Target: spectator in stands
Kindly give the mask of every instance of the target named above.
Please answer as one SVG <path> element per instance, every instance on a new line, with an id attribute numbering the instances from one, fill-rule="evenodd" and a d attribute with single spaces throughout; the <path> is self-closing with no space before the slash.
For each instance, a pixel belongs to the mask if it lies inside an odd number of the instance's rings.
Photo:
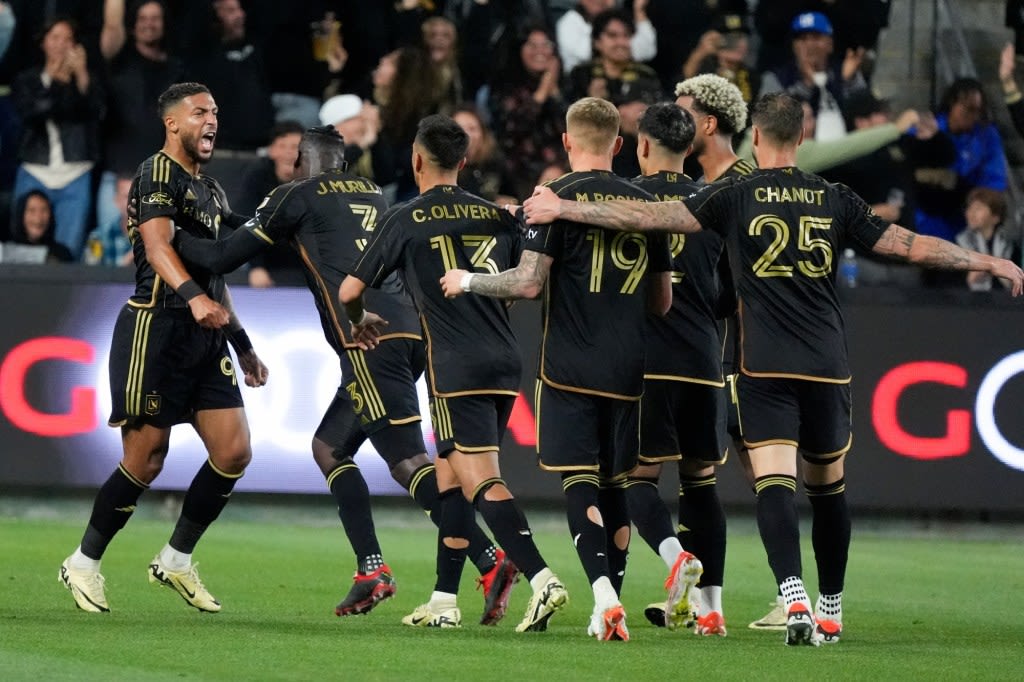
<path id="1" fill-rule="evenodd" d="M 965 226 L 963 208 L 968 191 L 976 187 L 984 187 L 999 191 L 1007 191 L 1008 183 L 1005 155 L 999 134 L 991 120 L 982 84 L 974 78 L 960 78 L 953 82 L 943 94 L 936 119 L 939 129 L 951 137 L 956 150 L 954 163 L 919 170 L 917 174 L 920 205 L 917 215 L 917 229 L 919 233 L 943 238 L 952 241 Z"/>
<path id="2" fill-rule="evenodd" d="M 213 92 L 230 93 L 217 101 L 219 124 L 217 140 L 218 153 L 228 150 L 253 152 L 265 143 L 274 121 L 274 114 L 263 46 L 247 32 L 245 11 L 238 0 L 212 0 L 212 35 L 188 60 L 188 77 L 206 85 Z M 296 49 L 292 46 L 277 46 L 281 49 Z"/>
<path id="3" fill-rule="evenodd" d="M 616 10 L 607 10 L 593 18 L 592 29 L 593 59 L 579 64 L 570 71 L 568 82 L 568 100 L 573 101 L 586 96 L 599 97 L 610 101 L 617 106 L 625 102 L 653 96 L 655 102 L 663 97 L 659 80 L 653 69 L 634 60 L 631 43 L 635 30 L 632 18 L 626 13 Z"/>
<path id="4" fill-rule="evenodd" d="M 474 105 L 466 104 L 457 108 L 452 117 L 455 121 L 468 135 L 469 143 L 466 153 L 466 162 L 458 175 L 458 185 L 469 192 L 499 204 L 516 203 L 515 192 L 505 172 L 505 167 L 501 152 L 497 145 L 493 132 L 486 126 Z"/>
<path id="5" fill-rule="evenodd" d="M 103 96 L 97 77 L 89 70 L 85 48 L 76 40 L 75 27 L 70 19 L 58 18 L 46 25 L 42 34 L 41 46 L 45 57 L 44 65 L 23 70 L 15 80 L 12 93 L 24 126 L 20 146 L 20 161 L 14 188 L 14 202 L 31 189 L 41 189 L 50 199 L 57 224 L 56 241 L 62 244 L 74 255 L 80 254 L 92 205 L 91 171 L 99 157 L 98 127 L 103 114 Z"/>
<path id="6" fill-rule="evenodd" d="M 567 11 L 558 21 L 556 25 L 557 42 L 564 72 L 568 74 L 577 66 L 592 59 L 593 37 L 597 35 L 593 30 L 593 23 L 597 16 L 612 9 L 615 5 L 615 0 L 582 0 L 575 8 Z M 657 45 L 657 36 L 646 12 L 649 0 L 634 0 L 632 17 L 627 20 L 631 27 L 629 39 L 632 57 L 638 61 L 648 61 L 656 55 Z"/>
<path id="7" fill-rule="evenodd" d="M 285 121 L 274 125 L 265 158 L 261 158 L 246 174 L 242 182 L 239 200 L 231 206 L 244 215 L 253 215 L 264 198 L 271 190 L 293 179 L 300 141 L 305 128 L 297 121 Z M 283 242 L 269 246 L 249 263 L 248 282 L 250 286 L 260 288 L 276 286 L 301 286 L 305 284 L 303 263 L 290 244 Z"/>
<path id="8" fill-rule="evenodd" d="M 353 173 L 372 179 L 383 187 L 394 180 L 395 168 L 397 160 L 391 146 L 381 133 L 380 111 L 376 105 L 364 101 L 354 94 L 336 95 L 324 103 L 319 112 L 321 124 L 334 126 L 346 141 L 346 160 Z M 408 166 L 408 158 L 399 160 Z"/>
<path id="9" fill-rule="evenodd" d="M 47 195 L 42 190 L 32 189 L 17 198 L 14 222 L 11 231 L 11 243 L 43 247 L 47 249 L 46 261 L 68 263 L 74 260 L 72 253 L 60 242 L 55 241 L 56 225 L 53 207 Z"/>
<path id="10" fill-rule="evenodd" d="M 714 26 L 723 15 L 740 16 L 746 23 L 749 15 L 747 0 L 651 0 L 646 10 L 657 36 L 657 54 L 648 62 L 661 78 L 663 88 L 670 93 L 681 76 L 681 67 L 698 44 L 700 37 Z"/>
<path id="11" fill-rule="evenodd" d="M 747 61 L 749 49 L 749 30 L 745 16 L 737 14 L 727 14 L 718 18 L 713 29 L 702 35 L 698 44 L 684 63 L 682 70 L 684 79 L 703 73 L 711 73 L 721 76 L 738 87 L 747 103 L 751 103 L 757 96 L 760 86 L 760 74 L 748 66 Z"/>
<path id="12" fill-rule="evenodd" d="M 120 175 L 115 179 L 113 196 L 111 200 L 114 217 L 101 224 L 90 233 L 87 239 L 83 260 L 84 264 L 117 267 L 130 266 L 134 264 L 134 256 L 131 243 L 128 236 L 128 204 L 133 175 Z"/>
<path id="13" fill-rule="evenodd" d="M 545 166 L 540 172 L 534 185 L 543 185 L 564 175 L 571 171 L 567 161 L 560 160 Z"/>
<path id="14" fill-rule="evenodd" d="M 794 17 L 791 24 L 792 40 L 792 58 L 780 67 L 763 74 L 762 93 L 784 90 L 798 99 L 810 103 L 817 118 L 816 138 L 820 140 L 839 138 L 846 132 L 843 115 L 843 103 L 852 93 L 868 87 L 860 69 L 864 49 L 848 50 L 840 64 L 832 59 L 834 46 L 832 22 L 821 12 L 805 12 Z"/>
<path id="15" fill-rule="evenodd" d="M 102 128 L 103 170 L 97 196 L 97 224 L 103 225 L 116 221 L 120 213 L 113 202 L 115 181 L 118 176 L 132 176 L 139 163 L 163 143 L 164 131 L 156 106 L 158 96 L 172 84 L 184 79 L 184 63 L 176 56 L 169 54 L 165 40 L 165 7 L 162 0 L 145 0 L 133 3 L 125 31 L 125 0 L 105 0 L 104 25 L 101 37 L 101 51 L 107 63 L 107 115 Z"/>
<path id="16" fill-rule="evenodd" d="M 340 31 L 341 26 L 334 12 L 329 10 L 327 0 L 308 0 L 301 2 L 274 0 L 261 0 L 258 13 L 255 9 L 250 11 L 252 34 L 259 37 L 258 44 L 266 46 L 288 46 L 288 49 L 274 49 L 266 59 L 268 85 L 277 122 L 297 121 L 305 128 L 318 125 L 318 111 L 325 97 L 325 90 L 334 75 L 340 74 L 346 63 L 348 55 L 344 48 Z"/>
<path id="17" fill-rule="evenodd" d="M 1019 242 L 1010 239 L 1006 236 L 1002 227 L 1008 213 L 1005 193 L 983 187 L 979 187 L 970 191 L 967 196 L 965 214 L 966 228 L 957 235 L 956 241 L 961 247 L 971 249 L 984 254 L 1009 259 L 1017 263 L 1021 262 L 1021 251 Z M 973 291 L 989 291 L 995 286 L 999 288 L 1007 288 L 1010 284 L 1005 280 L 994 278 L 987 273 L 969 272 L 966 278 L 967 287 Z"/>
<path id="18" fill-rule="evenodd" d="M 1024 135 L 1024 98 L 1015 78 L 1015 70 L 1016 52 L 1013 44 L 1007 44 L 1002 51 L 998 71 L 1006 105 L 1009 111 L 1014 126 L 1019 135 Z"/>
<path id="19" fill-rule="evenodd" d="M 952 164 L 956 152 L 948 136 L 940 132 L 933 115 L 925 114 L 914 117 L 916 123 L 897 139 L 851 161 L 826 170 L 821 173 L 827 180 L 847 184 L 883 219 L 914 230 L 917 202 L 914 177 L 917 168 Z M 855 132 L 879 129 L 890 124 L 892 117 L 887 103 L 866 90 L 851 97 L 847 102 L 848 126 Z M 888 284 L 913 285 L 919 281 L 919 269 L 903 263 L 897 263 L 865 252 L 859 277 L 863 284 Z"/>
<path id="20" fill-rule="evenodd" d="M 440 112 L 450 114 L 464 99 L 464 90 L 457 57 L 458 39 L 455 24 L 445 17 L 431 17 L 422 24 L 422 43 L 434 71 L 434 82 L 439 96 Z"/>
<path id="21" fill-rule="evenodd" d="M 561 71 L 553 36 L 544 28 L 536 26 L 525 31 L 506 61 L 507 66 L 495 81 L 491 96 L 491 106 L 494 131 L 504 155 L 506 174 L 513 183 L 512 194 L 522 200 L 533 192 L 534 180 L 544 166 L 565 158 L 561 137 L 565 130 L 566 106 L 561 94 L 560 83 Z"/>
<path id="22" fill-rule="evenodd" d="M 761 42 L 756 62 L 762 72 L 779 68 L 788 61 L 787 39 L 792 18 L 802 13 L 817 12 L 829 18 L 836 31 L 834 37 L 836 54 L 843 55 L 849 49 L 863 48 L 870 53 L 876 48 L 880 30 L 888 24 L 891 0 L 766 0 L 756 3 L 754 14 L 754 25 Z"/>

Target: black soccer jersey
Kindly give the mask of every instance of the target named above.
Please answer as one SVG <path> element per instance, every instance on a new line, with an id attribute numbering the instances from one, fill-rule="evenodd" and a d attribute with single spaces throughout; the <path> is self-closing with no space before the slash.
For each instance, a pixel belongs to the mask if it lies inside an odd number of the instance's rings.
<path id="1" fill-rule="evenodd" d="M 732 274 L 729 268 L 729 259 L 725 258 L 720 261 L 722 268 L 722 275 L 720 279 L 722 291 L 719 301 L 721 314 L 727 315 L 720 326 L 723 345 L 723 356 L 722 361 L 724 374 L 734 374 L 737 370 L 737 362 L 739 355 L 739 340 L 738 319 L 735 313 L 737 303 L 735 287 Z M 739 158 L 716 180 L 726 180 L 733 177 L 741 177 L 754 171 L 758 168 L 749 160 Z"/>
<path id="2" fill-rule="evenodd" d="M 313 177 L 285 184 L 275 189 L 263 200 L 248 227 L 256 236 L 269 243 L 289 243 L 296 249 L 304 265 L 304 276 L 315 301 L 326 337 L 337 352 L 356 347 L 350 336 L 350 324 L 337 296 L 341 282 L 354 268 L 387 206 L 379 187 L 372 181 L 332 168 Z M 420 324 L 411 301 L 400 285 L 397 277 L 392 277 L 381 289 L 367 292 L 367 306 L 388 321 L 387 333 L 380 338 L 421 338 Z"/>
<path id="3" fill-rule="evenodd" d="M 235 228 L 247 219 L 231 212 L 222 189 L 214 178 L 200 174 L 194 176 L 173 158 L 161 151 L 144 161 L 138 169 L 130 190 L 128 205 L 128 235 L 132 244 L 136 271 L 136 288 L 128 303 L 137 307 L 185 308 L 188 304 L 165 284 L 147 259 L 144 244 L 137 227 L 153 218 L 166 217 L 171 219 L 175 227 L 198 237 L 216 239 L 220 237 L 222 227 Z M 221 301 L 224 289 L 223 277 L 199 270 L 188 274 L 214 301 Z"/>
<path id="4" fill-rule="evenodd" d="M 544 293 L 543 334 L 539 373 L 544 382 L 558 389 L 636 400 L 642 394 L 646 336 L 647 272 L 670 272 L 672 266 L 666 238 L 649 240 L 640 233 L 621 232 L 559 220 L 547 225 L 533 225 L 528 232 L 525 248 L 550 256 L 553 260 Z M 600 201 L 618 199 L 651 201 L 653 196 L 608 171 L 570 172 L 547 185 L 560 197 L 582 201 Z"/>
<path id="5" fill-rule="evenodd" d="M 790 167 L 759 170 L 745 176 L 711 184 L 684 201 L 704 227 L 725 233 L 740 302 L 741 371 L 752 376 L 789 377 L 839 383 L 850 379 L 844 325 L 835 285 L 835 266 L 844 245 L 852 241 L 869 251 L 889 226 L 846 186 L 830 184 L 819 177 Z"/>
<path id="6" fill-rule="evenodd" d="M 705 230 L 692 234 L 670 234 L 669 247 L 672 258 L 672 307 L 665 317 L 648 316 L 647 356 L 644 375 L 646 379 L 680 380 L 723 385 L 721 355 L 722 351 L 717 322 L 718 301 L 721 285 L 718 275 L 718 261 L 723 258 L 723 238 L 714 231 Z M 652 175 L 635 178 L 632 183 L 651 193 L 659 201 L 680 200 L 696 191 L 697 185 L 685 174 L 663 171 Z"/>
<path id="7" fill-rule="evenodd" d="M 444 397 L 481 393 L 518 394 L 521 376 L 520 354 L 504 301 L 471 293 L 452 299 L 445 298 L 439 279 L 451 268 L 496 275 L 517 264 L 521 250 L 520 224 L 506 211 L 456 186 L 444 185 L 435 187 L 406 203 L 392 208 L 382 219 L 353 274 L 368 285 L 377 287 L 392 271 L 401 270 L 419 313 L 427 346 L 430 387 L 433 395 Z"/>

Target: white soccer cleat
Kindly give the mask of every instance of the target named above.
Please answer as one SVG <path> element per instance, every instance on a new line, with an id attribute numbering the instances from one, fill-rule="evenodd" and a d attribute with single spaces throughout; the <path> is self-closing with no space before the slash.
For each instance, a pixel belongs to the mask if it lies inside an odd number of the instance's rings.
<path id="1" fill-rule="evenodd" d="M 167 569 L 162 563 L 159 554 L 152 561 L 148 568 L 149 582 L 163 585 L 175 591 L 191 606 L 201 611 L 214 613 L 221 611 L 221 605 L 205 587 L 199 577 L 197 570 L 197 564 L 191 564 L 187 570 L 179 572 Z"/>
<path id="2" fill-rule="evenodd" d="M 691 553 L 684 550 L 678 556 L 665 583 L 667 594 L 665 608 L 665 626 L 672 631 L 695 620 L 695 601 L 696 585 L 703 572 L 703 567 L 700 561 Z"/>
<path id="3" fill-rule="evenodd" d="M 104 577 L 97 571 L 74 569 L 70 564 L 71 557 L 67 557 L 61 565 L 59 572 L 58 579 L 72 594 L 77 607 L 87 612 L 100 613 L 109 612 L 110 610 L 105 594 Z"/>
<path id="4" fill-rule="evenodd" d="M 782 631 L 786 629 L 787 617 L 782 597 L 780 595 L 773 604 L 773 608 L 769 612 L 759 619 L 750 623 L 748 627 L 755 630 L 778 631 Z"/>
<path id="5" fill-rule="evenodd" d="M 596 638 L 600 641 L 629 641 L 629 634 L 626 624 L 626 614 L 621 604 L 616 604 L 612 607 L 594 612 L 591 617 L 587 632 L 588 636 Z"/>
<path id="6" fill-rule="evenodd" d="M 529 601 L 523 620 L 516 627 L 516 632 L 537 631 L 545 631 L 549 620 L 554 613 L 563 608 L 569 601 L 568 593 L 556 575 L 552 576 L 541 588 L 534 592 Z"/>
<path id="7" fill-rule="evenodd" d="M 790 606 L 787 613 L 786 634 L 785 643 L 790 646 L 803 645 L 817 646 L 821 645 L 821 639 L 816 632 L 816 625 L 809 609 L 804 603 L 798 602 Z"/>
<path id="8" fill-rule="evenodd" d="M 402 618 L 402 623 L 407 626 L 420 627 L 449 628 L 457 628 L 461 626 L 461 611 L 456 607 L 445 608 L 434 611 L 429 603 L 417 607 L 412 613 Z"/>

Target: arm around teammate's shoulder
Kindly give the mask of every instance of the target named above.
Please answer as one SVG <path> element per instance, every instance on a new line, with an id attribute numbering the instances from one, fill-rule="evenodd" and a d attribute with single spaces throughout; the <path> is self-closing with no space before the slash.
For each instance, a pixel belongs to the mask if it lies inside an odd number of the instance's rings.
<path id="1" fill-rule="evenodd" d="M 625 200 L 617 200 L 593 202 L 580 202 L 561 199 L 548 187 L 537 187 L 533 195 L 524 202 L 524 213 L 527 224 L 547 224 L 559 219 L 601 226 L 612 229 L 630 232 L 641 231 L 694 232 L 701 229 L 701 224 L 682 201 L 652 202 Z"/>
<path id="2" fill-rule="evenodd" d="M 495 298 L 510 299 L 533 299 L 540 295 L 547 280 L 553 260 L 551 256 L 527 249 L 523 251 L 517 266 L 493 275 L 474 273 L 459 269 L 448 270 L 439 282 L 446 298 L 453 298 L 463 293 L 471 292 Z"/>

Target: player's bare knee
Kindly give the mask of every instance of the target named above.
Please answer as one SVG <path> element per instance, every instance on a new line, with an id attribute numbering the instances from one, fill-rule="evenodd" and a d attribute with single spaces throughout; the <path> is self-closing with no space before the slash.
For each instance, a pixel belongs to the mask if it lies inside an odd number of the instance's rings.
<path id="1" fill-rule="evenodd" d="M 600 511 L 597 506 L 590 505 L 587 509 L 587 517 L 590 521 L 596 525 L 604 527 L 603 518 Z"/>
<path id="2" fill-rule="evenodd" d="M 620 550 L 626 550 L 629 546 L 631 535 L 630 526 L 624 526 L 616 530 L 613 536 L 613 541 L 616 547 Z"/>
<path id="3" fill-rule="evenodd" d="M 389 470 L 393 479 L 405 490 L 409 490 L 411 483 L 412 476 L 424 466 L 430 464 L 429 458 L 423 453 L 407 458 L 399 462 Z"/>
<path id="4" fill-rule="evenodd" d="M 456 537 L 444 537 L 441 542 L 447 547 L 451 549 L 460 550 L 468 548 L 469 544 L 468 540 L 466 538 Z"/>
<path id="5" fill-rule="evenodd" d="M 489 478 L 476 484 L 463 485 L 463 489 L 466 496 L 473 504 L 477 504 L 482 499 L 491 502 L 496 502 L 513 499 L 513 496 L 504 481 L 499 478 Z"/>

